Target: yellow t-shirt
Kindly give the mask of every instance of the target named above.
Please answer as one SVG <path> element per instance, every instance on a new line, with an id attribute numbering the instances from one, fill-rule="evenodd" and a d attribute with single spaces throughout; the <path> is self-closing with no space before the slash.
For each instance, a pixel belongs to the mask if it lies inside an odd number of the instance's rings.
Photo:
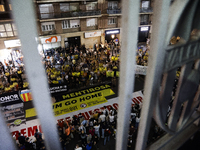
<path id="1" fill-rule="evenodd" d="M 11 75 L 7 72 L 4 74 L 7 76 Z"/>
<path id="2" fill-rule="evenodd" d="M 79 77 L 80 76 L 80 72 L 76 72 L 76 76 Z"/>
<path id="3" fill-rule="evenodd" d="M 18 74 L 22 74 L 22 71 L 17 71 Z"/>
<path id="4" fill-rule="evenodd" d="M 52 83 L 54 84 L 58 84 L 60 82 L 53 80 Z"/>
<path id="5" fill-rule="evenodd" d="M 11 78 L 11 81 L 16 81 L 16 78 Z"/>
<path id="6" fill-rule="evenodd" d="M 116 77 L 119 77 L 120 73 L 119 71 L 116 71 Z"/>

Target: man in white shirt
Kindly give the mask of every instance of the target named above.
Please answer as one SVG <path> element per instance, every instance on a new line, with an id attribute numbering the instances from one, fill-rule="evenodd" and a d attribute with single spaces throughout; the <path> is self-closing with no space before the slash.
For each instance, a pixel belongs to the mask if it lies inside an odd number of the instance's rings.
<path id="1" fill-rule="evenodd" d="M 77 144 L 75 150 L 82 150 L 82 147 L 78 147 L 80 146 Z"/>
<path id="2" fill-rule="evenodd" d="M 94 127 L 95 131 L 95 135 L 96 133 L 99 138 L 100 138 L 99 127 L 100 129 L 100 124 L 98 124 L 96 123 Z"/>
<path id="3" fill-rule="evenodd" d="M 101 120 L 101 122 L 105 122 L 105 117 L 106 119 L 105 113 L 104 115 L 103 111 L 99 117 Z"/>

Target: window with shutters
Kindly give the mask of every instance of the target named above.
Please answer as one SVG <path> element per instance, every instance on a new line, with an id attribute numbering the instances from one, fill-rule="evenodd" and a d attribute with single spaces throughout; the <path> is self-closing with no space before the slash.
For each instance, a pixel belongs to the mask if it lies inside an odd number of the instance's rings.
<path id="1" fill-rule="evenodd" d="M 77 11 L 79 8 L 79 3 L 60 3 L 60 8 L 61 12 L 66 12 L 73 11 Z"/>
<path id="2" fill-rule="evenodd" d="M 117 23 L 117 18 L 108 18 L 108 25 L 115 24 Z"/>
<path id="3" fill-rule="evenodd" d="M 63 20 L 62 23 L 62 29 L 75 28 L 81 27 L 80 26 L 80 20 Z"/>
<path id="4" fill-rule="evenodd" d="M 4 24 L 0 24 L 0 37 L 8 37 L 17 36 L 17 30 L 14 24 L 8 23 Z"/>
<path id="5" fill-rule="evenodd" d="M 54 12 L 53 5 L 51 4 L 41 4 L 43 5 L 39 5 L 39 7 L 41 18 L 52 18 L 54 14 Z"/>
<path id="6" fill-rule="evenodd" d="M 91 18 L 93 19 L 88 19 L 86 20 L 87 24 L 87 27 L 96 26 L 97 24 L 97 18 Z"/>
<path id="7" fill-rule="evenodd" d="M 88 2 L 86 5 L 86 10 L 96 10 L 97 8 L 97 2 Z"/>
<path id="8" fill-rule="evenodd" d="M 55 30 L 55 22 L 44 22 L 46 23 L 41 23 L 42 32 L 43 31 L 50 31 Z"/>
<path id="9" fill-rule="evenodd" d="M 119 8 L 118 7 L 118 2 L 116 1 L 109 1 L 108 4 L 108 9 L 112 9 L 111 10 Z"/>
<path id="10" fill-rule="evenodd" d="M 4 12 L 5 10 L 4 5 L 0 5 L 0 12 Z"/>

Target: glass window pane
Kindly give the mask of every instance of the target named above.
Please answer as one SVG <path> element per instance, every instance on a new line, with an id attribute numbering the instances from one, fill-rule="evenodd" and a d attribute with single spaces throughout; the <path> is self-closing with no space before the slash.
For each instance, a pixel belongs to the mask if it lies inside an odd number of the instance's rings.
<path id="1" fill-rule="evenodd" d="M 14 25 L 16 24 L 12 24 L 13 30 L 17 30 L 16 26 Z"/>
<path id="2" fill-rule="evenodd" d="M 149 1 L 142 1 L 142 8 L 148 8 L 150 3 Z"/>
<path id="3" fill-rule="evenodd" d="M 70 20 L 70 24 L 72 28 L 76 28 L 79 27 L 80 23 L 80 20 Z"/>
<path id="4" fill-rule="evenodd" d="M 10 36 L 14 36 L 13 33 L 14 32 L 7 32 L 7 35 Z"/>
<path id="5" fill-rule="evenodd" d="M 70 11 L 74 11 L 78 10 L 79 6 L 79 4 L 77 3 L 70 3 Z"/>
<path id="6" fill-rule="evenodd" d="M 96 10 L 97 6 L 97 2 L 89 2 L 91 3 L 87 3 L 86 6 L 86 10 Z"/>
<path id="7" fill-rule="evenodd" d="M 10 10 L 12 10 L 12 5 L 10 3 L 9 6 Z"/>
<path id="8" fill-rule="evenodd" d="M 6 31 L 12 31 L 12 29 L 11 24 L 5 24 Z"/>
<path id="9" fill-rule="evenodd" d="M 0 32 L 5 31 L 4 25 L 0 25 Z"/>
<path id="10" fill-rule="evenodd" d="M 61 12 L 65 12 L 70 11 L 69 4 L 70 3 L 60 3 L 60 8 Z"/>
<path id="11" fill-rule="evenodd" d="M 18 36 L 18 34 L 16 30 L 14 32 L 15 37 L 16 36 Z"/>
<path id="12" fill-rule="evenodd" d="M 0 33 L 0 37 L 7 37 L 7 36 L 6 32 L 2 32 L 4 33 Z"/>
<path id="13" fill-rule="evenodd" d="M 0 12 L 4 12 L 5 11 L 4 6 L 5 5 L 0 5 Z"/>
<path id="14" fill-rule="evenodd" d="M 49 13 L 54 12 L 53 5 L 51 4 L 41 4 L 43 5 L 39 5 L 40 13 Z"/>
<path id="15" fill-rule="evenodd" d="M 52 24 L 52 30 L 56 29 L 55 28 L 54 24 Z"/>

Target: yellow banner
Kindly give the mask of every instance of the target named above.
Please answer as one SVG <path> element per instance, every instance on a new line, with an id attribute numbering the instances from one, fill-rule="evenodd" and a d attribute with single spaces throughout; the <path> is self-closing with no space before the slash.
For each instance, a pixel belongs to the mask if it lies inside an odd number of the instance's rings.
<path id="1" fill-rule="evenodd" d="M 88 94 L 81 96 L 73 98 L 53 104 L 53 108 L 55 116 L 63 115 L 67 113 L 74 112 L 72 111 L 77 111 L 85 108 L 97 105 L 104 103 L 108 102 L 107 101 L 105 97 L 108 96 L 115 94 L 111 89 L 106 89 L 101 91 L 100 91 L 89 94 Z"/>
<path id="2" fill-rule="evenodd" d="M 104 103 L 108 102 L 106 101 L 108 100 L 104 97 L 109 96 L 115 94 L 111 89 L 104 89 L 106 90 L 101 90 L 97 92 L 87 94 L 77 97 L 69 99 L 59 102 L 53 104 L 53 109 L 55 116 L 58 116 L 66 114 L 71 112 L 80 110 L 85 108 L 90 107 Z M 31 117 L 36 116 L 36 112 L 34 108 L 31 108 L 26 110 L 26 118 L 27 118 Z"/>

